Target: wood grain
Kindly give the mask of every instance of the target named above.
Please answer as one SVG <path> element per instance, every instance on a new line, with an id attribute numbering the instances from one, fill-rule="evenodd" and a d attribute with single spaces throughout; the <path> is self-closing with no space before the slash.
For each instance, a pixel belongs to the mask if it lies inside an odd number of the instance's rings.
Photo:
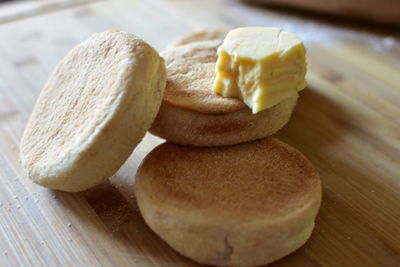
<path id="1" fill-rule="evenodd" d="M 25 176 L 19 164 L 18 145 L 26 122 L 42 86 L 55 65 L 69 49 L 95 32 L 116 28 L 135 33 L 160 50 L 183 34 L 208 27 L 250 25 L 280 25 L 304 39 L 308 48 L 309 86 L 302 93 L 291 121 L 277 136 L 302 151 L 316 166 L 320 172 L 323 184 L 323 201 L 314 233 L 305 247 L 271 266 L 400 266 L 400 143 L 400 48 L 398 33 L 318 20 L 311 17 L 297 16 L 245 5 L 235 1 L 199 1 L 157 0 L 151 1 L 123 0 L 98 2 L 45 13 L 0 25 L 0 58 L 0 177 L 0 266 L 192 266 L 197 265 L 174 252 L 145 225 L 138 211 L 132 189 L 136 169 L 145 154 L 163 140 L 148 135 L 117 174 L 108 181 L 86 192 L 72 194 L 49 190 L 31 183 Z"/>
<path id="2" fill-rule="evenodd" d="M 26 0 L 24 1 L 10 2 L 2 3 L 0 7 L 0 24 L 5 23 L 40 15 L 56 11 L 78 6 L 103 0 L 50 0 L 52 1 L 44 0 Z"/>

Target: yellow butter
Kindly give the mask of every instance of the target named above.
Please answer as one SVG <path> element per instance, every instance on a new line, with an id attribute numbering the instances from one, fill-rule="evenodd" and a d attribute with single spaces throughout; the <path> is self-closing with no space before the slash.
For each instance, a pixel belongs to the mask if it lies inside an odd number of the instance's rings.
<path id="1" fill-rule="evenodd" d="M 300 90 L 304 89 L 306 85 L 305 78 L 306 71 L 305 50 L 304 44 L 290 32 L 286 32 L 279 28 L 265 27 L 247 27 L 235 29 L 229 32 L 223 43 L 218 49 L 218 58 L 216 66 L 216 76 L 213 87 L 213 91 L 225 97 L 234 97 L 242 99 L 252 110 L 253 113 L 257 113 L 265 109 L 269 108 L 294 95 Z"/>

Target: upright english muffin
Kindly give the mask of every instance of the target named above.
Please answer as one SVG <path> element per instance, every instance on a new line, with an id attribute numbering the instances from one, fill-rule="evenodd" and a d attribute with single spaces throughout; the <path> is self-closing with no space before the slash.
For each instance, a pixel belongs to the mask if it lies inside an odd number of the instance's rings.
<path id="1" fill-rule="evenodd" d="M 31 180 L 46 187 L 67 191 L 79 191 L 87 189 L 101 182 L 116 172 L 129 156 L 149 128 L 159 108 L 166 82 L 166 73 L 164 61 L 150 45 L 132 34 L 113 30 L 97 34 L 77 46 L 62 59 L 46 83 L 38 99 L 27 125 L 20 144 L 20 155 L 22 164 Z"/>

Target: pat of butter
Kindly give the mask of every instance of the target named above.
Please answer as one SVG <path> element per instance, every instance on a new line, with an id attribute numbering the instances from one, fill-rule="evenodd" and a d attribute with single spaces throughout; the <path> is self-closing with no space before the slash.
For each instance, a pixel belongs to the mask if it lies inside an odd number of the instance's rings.
<path id="1" fill-rule="evenodd" d="M 278 28 L 266 27 L 247 27 L 235 29 L 229 32 L 223 43 L 218 49 L 218 58 L 216 66 L 216 76 L 213 87 L 213 91 L 225 97 L 234 97 L 242 99 L 252 110 L 253 113 L 257 113 L 265 109 L 269 108 L 294 95 L 300 90 L 304 89 L 306 85 L 305 78 L 306 71 L 305 48 L 302 42 L 291 33 Z"/>

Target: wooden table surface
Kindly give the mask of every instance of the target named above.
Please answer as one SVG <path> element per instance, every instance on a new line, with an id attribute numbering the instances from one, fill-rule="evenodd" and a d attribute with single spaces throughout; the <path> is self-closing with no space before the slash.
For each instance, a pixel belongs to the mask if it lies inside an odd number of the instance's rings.
<path id="1" fill-rule="evenodd" d="M 304 40 L 308 49 L 308 89 L 303 91 L 291 120 L 276 136 L 302 151 L 318 168 L 323 184 L 323 201 L 314 232 L 309 242 L 295 253 L 271 265 L 274 266 L 400 266 L 400 53 L 399 30 L 367 27 L 316 17 L 243 4 L 239 1 L 185 0 L 122 1 L 70 0 L 38 1 L 10 2 L 0 6 L 0 259 L 0 266 L 192 266 L 196 264 L 174 252 L 147 227 L 139 214 L 133 193 L 133 186 L 136 169 L 144 155 L 163 140 L 148 135 L 117 174 L 102 184 L 85 192 L 72 194 L 49 190 L 32 183 L 27 179 L 19 164 L 18 145 L 26 122 L 42 86 L 56 63 L 75 45 L 94 33 L 113 28 L 129 31 L 141 37 L 161 51 L 170 41 L 196 30 L 225 26 L 262 25 L 280 26 L 295 33 Z"/>

